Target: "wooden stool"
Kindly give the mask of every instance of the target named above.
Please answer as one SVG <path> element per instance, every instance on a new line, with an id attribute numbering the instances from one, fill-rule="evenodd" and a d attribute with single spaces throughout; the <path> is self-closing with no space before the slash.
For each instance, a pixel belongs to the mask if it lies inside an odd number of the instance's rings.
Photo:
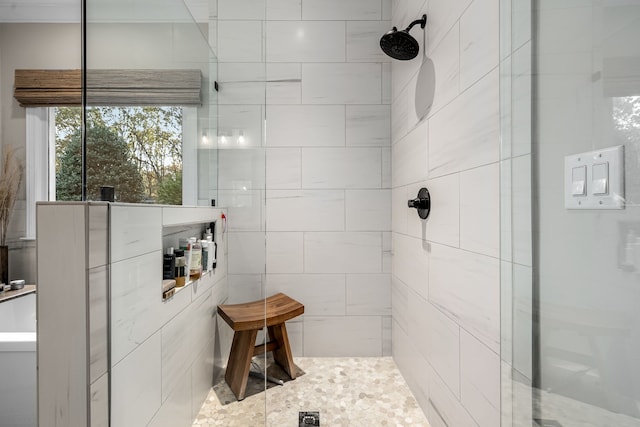
<path id="1" fill-rule="evenodd" d="M 296 379 L 296 372 L 290 347 L 285 322 L 304 313 L 304 305 L 282 293 L 278 293 L 263 300 L 240 304 L 226 305 L 218 305 L 217 311 L 234 331 L 234 335 L 225 375 L 225 379 L 238 400 L 244 400 L 252 357 L 271 351 L 277 364 L 281 366 L 291 379 Z M 265 327 L 268 331 L 269 341 L 261 345 L 255 345 L 257 333 Z"/>

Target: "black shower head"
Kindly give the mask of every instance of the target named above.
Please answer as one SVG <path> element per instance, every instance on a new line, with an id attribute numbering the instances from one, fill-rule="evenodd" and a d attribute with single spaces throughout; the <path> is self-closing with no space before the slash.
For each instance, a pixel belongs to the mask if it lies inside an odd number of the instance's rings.
<path id="1" fill-rule="evenodd" d="M 380 46 L 387 55 L 395 59 L 402 60 L 410 60 L 416 57 L 419 51 L 419 44 L 416 39 L 409 34 L 409 32 L 413 26 L 420 24 L 422 29 L 425 29 L 427 17 L 425 13 L 421 19 L 413 21 L 405 30 L 398 31 L 396 27 L 382 36 L 380 40 Z"/>

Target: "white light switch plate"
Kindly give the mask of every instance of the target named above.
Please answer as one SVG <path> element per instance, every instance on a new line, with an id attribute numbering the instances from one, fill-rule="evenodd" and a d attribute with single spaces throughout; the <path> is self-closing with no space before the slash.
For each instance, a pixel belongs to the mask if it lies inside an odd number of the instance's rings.
<path id="1" fill-rule="evenodd" d="M 565 157 L 564 173 L 565 203 L 565 209 L 624 209 L 625 205 L 624 186 L 624 146 L 617 146 L 568 156 Z M 573 170 L 586 166 L 586 194 L 576 194 L 576 185 L 574 181 L 576 174 Z M 594 185 L 594 175 L 593 171 L 594 165 L 599 165 L 600 171 L 606 170 L 608 177 L 605 194 L 599 194 L 603 186 Z M 602 167 L 603 163 L 607 167 Z"/>

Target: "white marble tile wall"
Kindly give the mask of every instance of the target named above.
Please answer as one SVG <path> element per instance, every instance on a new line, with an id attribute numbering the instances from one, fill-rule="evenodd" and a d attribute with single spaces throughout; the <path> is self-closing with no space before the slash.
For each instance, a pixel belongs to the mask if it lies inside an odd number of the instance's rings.
<path id="1" fill-rule="evenodd" d="M 306 305 L 304 320 L 294 322 L 297 355 L 390 355 L 391 324 L 391 126 L 391 60 L 379 50 L 379 37 L 391 28 L 391 0 L 251 0 L 251 12 L 242 15 L 247 4 L 224 0 L 218 6 L 218 51 L 222 99 L 220 127 L 228 136 L 243 128 L 246 134 L 261 138 L 260 144 L 250 144 L 263 154 L 241 150 L 221 150 L 219 176 L 221 205 L 229 207 L 229 300 L 237 303 L 284 291 Z M 340 340 L 331 340 L 336 328 L 346 330 Z M 366 325 L 364 335 L 353 342 L 359 325 Z M 244 187 L 253 192 L 250 197 L 237 192 Z M 263 31 L 264 39 L 258 41 L 258 31 Z"/>
<path id="2" fill-rule="evenodd" d="M 143 342 L 126 358 L 117 363 L 112 367 L 111 378 L 111 425 L 115 427 L 124 427 L 132 425 L 146 425 L 160 407 L 162 402 L 161 397 L 161 390 L 162 376 L 157 374 L 161 371 L 161 335 L 159 330 Z"/>
<path id="3" fill-rule="evenodd" d="M 433 62 L 436 74 L 433 104 L 425 119 L 419 121 L 415 112 L 416 80 L 421 60 L 392 62 L 391 136 L 392 140 L 392 293 L 393 356 L 433 426 L 463 426 L 498 425 L 492 407 L 499 404 L 499 363 L 500 338 L 500 303 L 499 220 L 500 216 L 499 181 L 500 118 L 499 113 L 499 9 L 497 0 L 399 0 L 392 2 L 392 23 L 400 28 L 426 13 L 428 17 L 426 32 L 428 43 L 424 46 L 421 32 L 417 26 L 411 31 Z M 423 221 L 405 204 L 424 186 L 430 189 L 432 200 L 432 212 L 429 220 Z M 482 357 L 482 363 L 466 359 L 474 350 Z M 484 27 L 486 22 L 491 22 L 491 28 Z M 419 379 L 415 372 L 425 373 Z"/>
<path id="4" fill-rule="evenodd" d="M 90 409 L 90 417 L 91 427 L 109 427 L 109 376 L 106 372 L 104 375 L 91 384 L 90 389 L 91 398 Z"/>
<path id="5" fill-rule="evenodd" d="M 216 240 L 218 244 L 218 267 L 213 274 L 207 274 L 166 301 L 162 301 L 159 294 L 161 251 L 146 252 L 144 247 L 138 248 L 138 253 L 129 251 L 130 257 L 111 264 L 111 323 L 112 343 L 111 366 L 111 423 L 115 426 L 146 425 L 162 426 L 189 425 L 209 390 L 213 373 L 214 341 L 218 343 L 217 353 L 228 352 L 227 344 L 222 342 L 229 337 L 216 337 L 214 310 L 216 305 L 225 302 L 227 286 L 225 260 L 227 236 L 222 234 L 222 227 L 216 227 Z M 220 218 L 220 210 L 185 211 L 183 218 L 199 221 Z M 180 216 L 177 208 L 145 207 L 150 210 L 157 209 L 172 210 L 160 214 L 170 223 L 179 223 Z M 113 227 L 122 225 L 122 221 L 112 224 L 112 235 L 121 235 Z M 162 228 L 159 224 L 154 232 L 162 238 Z M 140 209 L 124 205 L 121 213 L 128 214 L 124 209 Z"/>

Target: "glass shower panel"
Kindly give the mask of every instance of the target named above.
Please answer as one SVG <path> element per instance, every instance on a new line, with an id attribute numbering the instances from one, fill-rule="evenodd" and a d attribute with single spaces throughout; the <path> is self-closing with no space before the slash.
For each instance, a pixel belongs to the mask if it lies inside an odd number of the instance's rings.
<path id="1" fill-rule="evenodd" d="M 121 1 L 87 0 L 84 62 L 86 83 L 85 104 L 87 152 L 87 200 L 98 200 L 100 186 L 114 186 L 116 201 L 210 206 L 217 198 L 217 93 L 214 86 L 217 76 L 217 58 L 209 45 L 209 22 L 196 22 L 183 0 L 167 0 L 160 2 L 149 0 Z M 121 157 L 106 173 L 105 159 Z M 108 145 L 97 141 L 111 141 Z"/>
<path id="2" fill-rule="evenodd" d="M 532 60 L 533 78 L 529 91 L 531 109 L 531 159 L 517 162 L 518 104 L 525 92 L 517 93 L 517 81 L 523 69 L 517 65 L 517 47 L 512 45 L 507 56 L 503 50 L 503 131 L 502 224 L 503 246 L 502 306 L 503 366 L 503 426 L 640 426 L 640 373 L 638 369 L 640 322 L 637 307 L 639 278 L 640 188 L 639 182 L 640 160 L 640 86 L 637 72 L 640 49 L 632 41 L 639 37 L 640 5 L 634 2 L 552 2 L 535 0 L 532 10 L 533 48 L 521 56 Z M 574 168 L 565 164 L 569 156 L 586 160 L 585 193 L 571 189 Z M 605 158 L 604 150 L 619 146 L 625 162 L 620 168 Z M 583 205 L 607 203 L 607 197 L 616 199 L 623 209 L 580 209 Z M 512 11 L 513 26 L 502 25 L 511 42 L 518 36 Z M 617 192 L 612 181 L 616 175 L 624 178 L 624 191 Z M 530 263 L 518 256 L 526 254 L 518 249 L 531 247 Z M 528 230 L 524 227 L 528 211 L 531 219 Z M 607 179 L 604 190 L 599 189 L 600 179 Z M 603 168 L 607 172 L 603 178 L 596 174 Z"/>
<path id="3" fill-rule="evenodd" d="M 501 64 L 501 221 L 501 318 L 502 426 L 531 426 L 531 388 L 533 377 L 531 354 L 532 332 L 532 306 L 531 165 L 531 2 L 504 0 L 501 4 Z"/>
<path id="4" fill-rule="evenodd" d="M 265 122 L 266 76 L 266 64 L 264 60 L 264 37 L 265 1 L 243 2 L 223 1 L 209 3 L 217 5 L 210 12 L 215 40 L 212 44 L 218 59 L 218 125 L 217 129 L 218 163 L 218 191 L 219 205 L 228 209 L 227 241 L 228 245 L 228 296 L 224 304 L 239 304 L 263 300 L 267 296 L 265 290 L 265 216 L 264 212 L 266 180 Z M 232 423 L 239 425 L 266 425 L 266 388 L 274 386 L 261 377 L 265 372 L 267 353 L 253 357 L 247 382 L 245 398 L 239 401 L 226 384 L 223 375 L 214 378 L 214 390 L 220 401 L 216 411 L 224 411 Z M 261 345 L 268 339 L 263 330 L 258 333 L 255 344 Z M 229 328 L 223 322 L 221 328 Z"/>

